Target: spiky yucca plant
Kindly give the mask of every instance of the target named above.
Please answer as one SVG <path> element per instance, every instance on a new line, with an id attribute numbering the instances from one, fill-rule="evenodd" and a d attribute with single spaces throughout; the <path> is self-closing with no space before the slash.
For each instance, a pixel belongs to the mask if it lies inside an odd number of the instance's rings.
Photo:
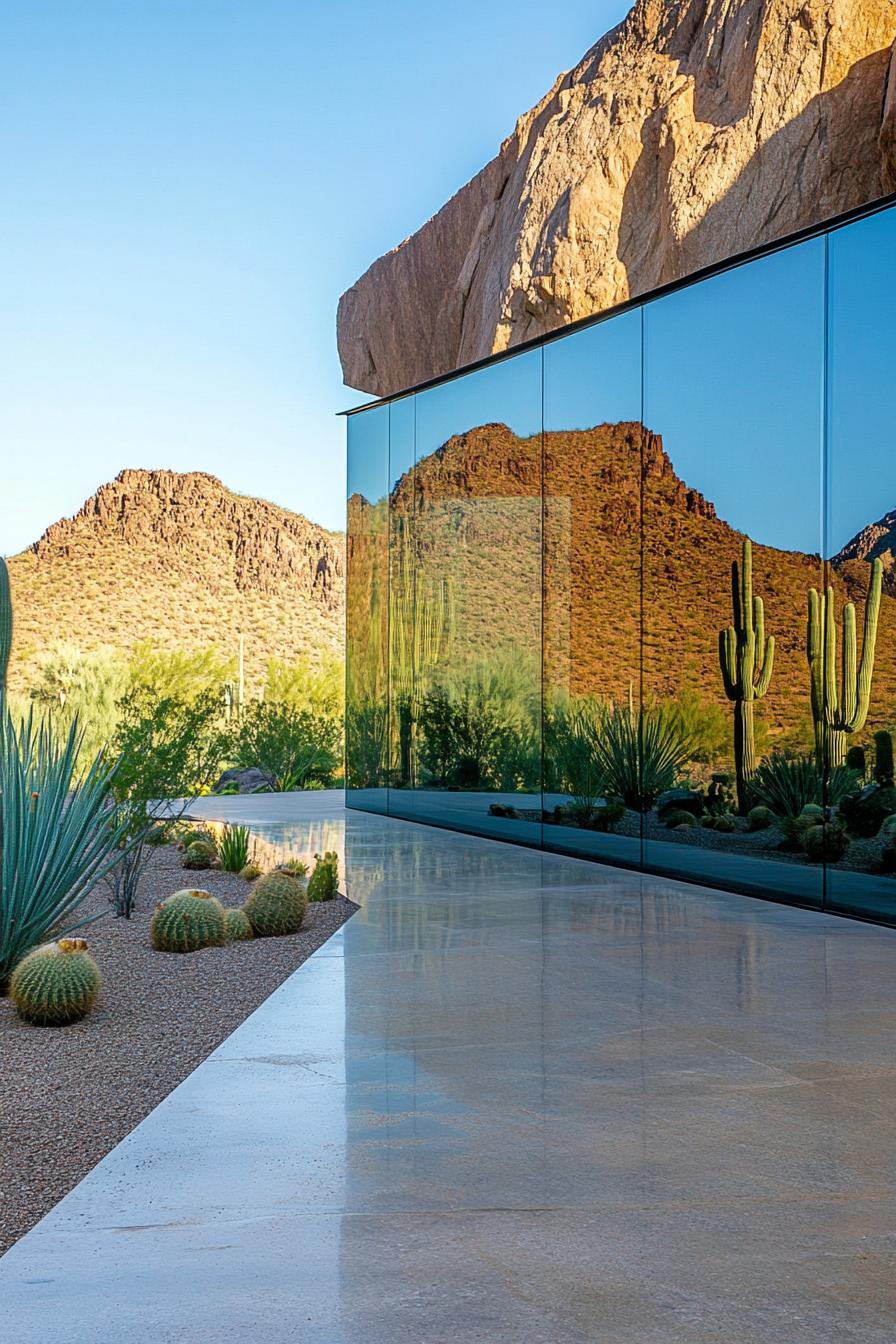
<path id="1" fill-rule="evenodd" d="M 218 858 L 221 869 L 227 872 L 240 873 L 250 862 L 250 834 L 249 827 L 225 825 L 217 843 Z"/>
<path id="2" fill-rule="evenodd" d="M 628 807 L 641 812 L 648 811 L 662 792 L 674 786 L 692 752 L 692 744 L 677 715 L 664 705 L 649 706 L 636 713 L 632 708 L 615 706 L 600 708 L 595 741 L 596 764 L 603 776 L 607 793 L 622 800 Z"/>
<path id="3" fill-rule="evenodd" d="M 110 792 L 116 768 L 99 754 L 84 772 L 77 767 L 83 739 L 75 720 L 66 732 L 57 735 L 48 723 L 36 721 L 33 714 L 17 725 L 8 713 L 0 717 L 0 987 L 5 986 L 15 966 L 56 927 L 63 926 L 66 935 L 102 916 L 95 914 L 70 922 L 88 893 L 118 861 L 123 832 L 110 809 Z"/>
<path id="4" fill-rule="evenodd" d="M 33 1024 L 43 1026 L 61 1026 L 80 1020 L 93 1008 L 100 990 L 100 973 L 84 939 L 61 939 L 36 948 L 16 966 L 10 981 L 9 994 L 19 1016 Z"/>

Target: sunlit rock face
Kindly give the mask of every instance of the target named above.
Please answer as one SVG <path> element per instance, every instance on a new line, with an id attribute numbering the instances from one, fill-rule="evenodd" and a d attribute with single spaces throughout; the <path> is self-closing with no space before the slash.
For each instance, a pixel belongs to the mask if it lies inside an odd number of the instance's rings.
<path id="1" fill-rule="evenodd" d="M 781 237 L 896 189 L 896 3 L 892 0 L 639 0 L 625 21 L 607 35 L 524 116 L 491 162 L 414 235 L 373 265 L 339 301 L 338 340 L 345 381 L 356 388 L 384 396 L 567 324 L 761 243 Z"/>

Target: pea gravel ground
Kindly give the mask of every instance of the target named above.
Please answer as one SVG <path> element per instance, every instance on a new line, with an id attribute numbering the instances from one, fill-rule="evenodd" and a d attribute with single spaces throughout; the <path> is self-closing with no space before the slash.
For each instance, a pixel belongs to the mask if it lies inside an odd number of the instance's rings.
<path id="1" fill-rule="evenodd" d="M 106 917 L 83 931 L 103 975 L 101 1003 L 86 1020 L 61 1029 L 36 1028 L 20 1022 L 7 998 L 0 999 L 0 1254 L 7 1249 L 59 1201 L 113 1147 L 341 925 L 358 907 L 344 898 L 310 905 L 302 930 L 294 936 L 253 940 L 185 955 L 157 953 L 150 946 L 148 925 L 155 904 L 182 886 L 208 889 L 226 905 L 241 905 L 249 886 L 238 876 L 215 872 L 184 872 L 176 847 L 155 850 L 142 883 L 137 910 L 130 921 Z M 106 907 L 104 888 L 90 897 L 84 911 Z"/>

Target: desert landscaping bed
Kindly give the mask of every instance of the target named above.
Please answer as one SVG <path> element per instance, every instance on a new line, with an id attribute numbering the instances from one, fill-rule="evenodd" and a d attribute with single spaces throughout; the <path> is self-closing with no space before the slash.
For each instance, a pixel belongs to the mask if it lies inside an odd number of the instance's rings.
<path id="1" fill-rule="evenodd" d="M 96 1009 L 84 1020 L 63 1028 L 38 1028 L 20 1021 L 8 999 L 0 999 L 0 1254 L 35 1224 L 111 1149 L 271 993 L 351 916 L 358 907 L 343 897 L 310 904 L 301 931 L 293 936 L 257 939 L 180 955 L 155 952 L 150 944 L 149 921 L 155 904 L 179 888 L 193 885 L 208 890 L 226 906 L 241 905 L 249 888 L 244 878 L 216 871 L 185 873 L 176 847 L 156 849 L 141 884 L 138 907 L 130 921 L 106 917 L 84 930 L 102 974 L 102 997 Z M 105 887 L 88 900 L 85 910 L 106 908 Z"/>

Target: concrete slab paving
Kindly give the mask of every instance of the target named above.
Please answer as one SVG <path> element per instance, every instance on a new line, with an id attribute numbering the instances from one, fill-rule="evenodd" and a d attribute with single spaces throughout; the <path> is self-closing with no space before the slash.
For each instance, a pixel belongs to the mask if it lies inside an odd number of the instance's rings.
<path id="1" fill-rule="evenodd" d="M 170 1341 L 337 1344 L 605 1344 L 852 1344 L 891 1344 L 896 1335 L 896 1116 L 896 932 L 341 808 L 339 794 L 202 801 L 202 815 L 251 822 L 269 843 L 308 852 L 322 833 L 339 838 L 349 893 L 362 909 L 0 1262 L 0 1335 L 24 1344 L 165 1344 Z"/>

